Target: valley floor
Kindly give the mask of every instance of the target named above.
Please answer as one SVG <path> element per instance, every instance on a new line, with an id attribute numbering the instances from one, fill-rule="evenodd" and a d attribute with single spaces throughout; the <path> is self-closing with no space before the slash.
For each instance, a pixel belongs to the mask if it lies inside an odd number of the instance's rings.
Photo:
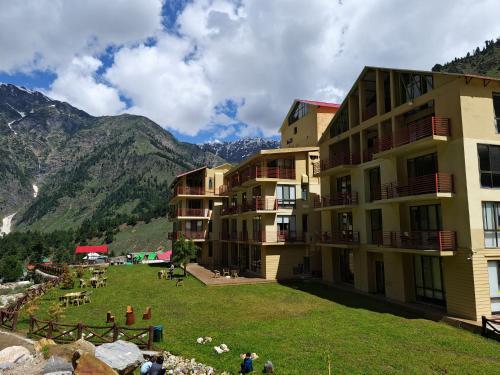
<path id="1" fill-rule="evenodd" d="M 455 328 L 442 323 L 426 320 L 388 304 L 345 291 L 334 290 L 315 283 L 266 284 L 206 287 L 192 277 L 186 278 L 184 287 L 175 287 L 175 281 L 158 280 L 157 275 L 158 268 L 139 265 L 111 267 L 108 272 L 108 287 L 93 289 L 92 302 L 78 307 L 65 308 L 63 321 L 73 323 L 80 322 L 104 326 L 107 311 L 111 311 L 119 325 L 124 325 L 126 306 L 132 305 L 136 314 L 136 327 L 160 324 L 164 325 L 164 341 L 161 345 L 169 351 L 213 366 L 220 370 L 228 370 L 236 374 L 240 364 L 239 354 L 249 351 L 257 353 L 260 357 L 255 363 L 255 371 L 260 372 L 266 360 L 272 360 L 279 374 L 328 374 L 327 363 L 330 358 L 333 374 L 494 374 L 500 367 L 500 344 L 464 330 Z M 58 303 L 58 297 L 70 291 L 54 289 L 41 299 L 37 318 L 45 318 L 48 306 Z M 148 305 L 152 307 L 152 320 L 148 322 L 141 321 L 141 315 Z M 223 343 L 229 346 L 230 352 L 218 355 L 212 347 Z M 214 342 L 206 345 L 197 344 L 196 339 L 201 336 L 211 336 Z M 28 325 L 27 316 L 22 315 L 19 328 L 27 330 Z"/>

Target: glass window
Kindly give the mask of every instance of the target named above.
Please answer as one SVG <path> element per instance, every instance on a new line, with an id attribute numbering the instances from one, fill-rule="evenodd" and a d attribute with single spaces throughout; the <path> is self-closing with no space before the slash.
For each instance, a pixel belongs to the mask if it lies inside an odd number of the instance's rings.
<path id="1" fill-rule="evenodd" d="M 308 106 L 306 103 L 302 102 L 297 102 L 288 118 L 288 124 L 290 125 L 297 121 L 301 118 L 307 115 L 308 111 Z"/>
<path id="2" fill-rule="evenodd" d="M 500 202 L 483 202 L 483 221 L 484 235 L 485 247 L 489 248 L 493 248 L 500 247 Z"/>
<path id="3" fill-rule="evenodd" d="M 437 231 L 442 230 L 441 216 L 441 212 L 440 205 L 424 205 L 420 206 L 414 206 L 410 207 L 410 226 L 412 231 Z"/>
<path id="4" fill-rule="evenodd" d="M 480 182 L 482 187 L 496 188 L 500 188 L 500 146 L 480 144 L 478 144 L 478 152 L 480 175 Z"/>
<path id="5" fill-rule="evenodd" d="M 444 304 L 445 299 L 444 284 L 443 286 L 442 271 L 441 258 L 437 257 L 414 255 L 415 284 L 417 300 L 421 300 L 440 304 Z"/>
<path id="6" fill-rule="evenodd" d="M 302 184 L 301 187 L 301 199 L 303 200 L 307 200 L 308 198 L 308 185 L 306 184 Z"/>
<path id="7" fill-rule="evenodd" d="M 434 174 L 438 172 L 437 157 L 437 153 L 431 153 L 433 154 L 424 155 L 416 158 L 410 159 L 407 162 L 408 176 L 410 179 L 416 177 L 428 175 L 430 174 Z"/>
<path id="8" fill-rule="evenodd" d="M 353 253 L 352 249 L 341 249 L 340 256 L 341 280 L 346 283 L 354 284 L 354 260 Z"/>
<path id="9" fill-rule="evenodd" d="M 278 206 L 281 207 L 295 207 L 296 195 L 296 189 L 295 185 L 277 185 L 276 190 L 276 194 L 278 202 Z"/>
<path id="10" fill-rule="evenodd" d="M 380 209 L 369 210 L 370 216 L 371 236 L 370 243 L 373 244 L 378 244 L 382 243 L 382 235 L 383 237 L 382 229 L 383 231 L 382 222 L 382 210 Z"/>
<path id="11" fill-rule="evenodd" d="M 208 243 L 208 256 L 211 257 L 213 256 L 213 244 L 210 240 Z"/>
<path id="12" fill-rule="evenodd" d="M 494 112 L 496 129 L 500 134 L 500 93 L 495 93 L 494 92 L 493 97 Z"/>
<path id="13" fill-rule="evenodd" d="M 296 224 L 295 217 L 294 215 L 286 216 L 282 215 L 278 215 L 277 218 L 277 227 L 278 231 L 282 232 L 295 233 L 296 231 Z"/>
<path id="14" fill-rule="evenodd" d="M 261 248 L 258 246 L 251 246 L 250 248 L 251 262 L 250 268 L 252 272 L 259 273 L 261 272 Z"/>
<path id="15" fill-rule="evenodd" d="M 352 176 L 349 175 L 338 178 L 337 179 L 337 192 L 340 193 L 350 193 L 351 191 L 351 177 Z"/>

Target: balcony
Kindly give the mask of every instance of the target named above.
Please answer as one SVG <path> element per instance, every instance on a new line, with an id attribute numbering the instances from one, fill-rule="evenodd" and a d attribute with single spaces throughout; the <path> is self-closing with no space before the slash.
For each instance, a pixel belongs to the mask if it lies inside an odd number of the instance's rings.
<path id="1" fill-rule="evenodd" d="M 314 168 L 314 174 L 319 174 L 325 172 L 332 172 L 341 171 L 345 169 L 348 169 L 353 166 L 360 164 L 360 153 L 339 153 L 335 154 L 329 159 L 325 159 L 320 161 L 319 171 L 316 165 Z"/>
<path id="2" fill-rule="evenodd" d="M 400 129 L 391 134 L 381 137 L 379 143 L 379 153 L 383 153 L 393 149 L 396 149 L 406 145 L 412 144 L 427 138 L 431 140 L 446 140 L 450 135 L 450 126 L 448 118 L 434 116 L 430 116 L 408 124 L 405 128 Z"/>
<path id="3" fill-rule="evenodd" d="M 243 169 L 239 172 L 234 174 L 227 179 L 227 184 L 219 188 L 219 193 L 223 192 L 226 194 L 233 189 L 248 183 L 257 179 L 269 178 L 276 179 L 296 179 L 296 173 L 295 168 L 272 167 L 252 166 Z"/>
<path id="4" fill-rule="evenodd" d="M 242 209 L 243 212 L 272 211 L 277 211 L 278 207 L 277 199 L 273 197 L 255 197 L 248 201 L 244 202 Z"/>
<path id="5" fill-rule="evenodd" d="M 241 210 L 241 206 L 237 205 L 230 205 L 232 206 L 222 207 L 221 212 L 221 216 L 225 216 L 229 215 L 238 214 L 242 212 Z"/>
<path id="6" fill-rule="evenodd" d="M 209 210 L 207 209 L 195 208 L 179 208 L 173 212 L 173 217 L 177 218 L 178 217 L 193 217 L 208 218 L 209 216 Z"/>
<path id="7" fill-rule="evenodd" d="M 430 250 L 449 251 L 456 250 L 456 231 L 410 231 L 406 232 L 392 231 L 386 231 L 382 232 L 374 233 L 374 243 L 380 246 L 402 249 Z"/>
<path id="8" fill-rule="evenodd" d="M 305 233 L 298 233 L 295 231 L 286 231 L 278 230 L 276 231 L 256 231 L 251 234 L 253 234 L 252 238 L 249 242 L 266 243 L 281 243 L 285 242 L 294 243 L 301 243 L 306 242 L 306 238 Z"/>
<path id="9" fill-rule="evenodd" d="M 346 245 L 359 244 L 359 231 L 345 230 L 343 231 L 323 232 L 318 239 L 320 243 L 327 244 L 342 245 Z"/>
<path id="10" fill-rule="evenodd" d="M 205 240 L 206 236 L 206 232 L 204 231 L 177 231 L 175 232 L 170 232 L 168 235 L 168 239 L 172 241 L 176 241 L 182 236 L 180 235 L 184 236 L 184 238 L 193 240 L 194 241 L 201 240 Z"/>
<path id="11" fill-rule="evenodd" d="M 371 194 L 372 200 L 405 200 L 400 198 L 419 196 L 430 194 L 435 194 L 444 197 L 450 197 L 454 190 L 454 186 L 453 175 L 445 173 L 435 173 L 432 174 L 410 178 L 407 184 L 401 184 L 394 182 L 384 184 L 379 187 L 374 187 Z"/>
<path id="12" fill-rule="evenodd" d="M 358 204 L 358 192 L 337 192 L 333 196 L 329 196 L 315 197 L 313 204 L 314 208 L 317 209 L 321 208 L 340 207 L 356 205 Z"/>
<path id="13" fill-rule="evenodd" d="M 206 193 L 204 187 L 196 187 L 180 185 L 181 186 L 175 186 L 174 191 L 174 195 L 203 195 Z"/>

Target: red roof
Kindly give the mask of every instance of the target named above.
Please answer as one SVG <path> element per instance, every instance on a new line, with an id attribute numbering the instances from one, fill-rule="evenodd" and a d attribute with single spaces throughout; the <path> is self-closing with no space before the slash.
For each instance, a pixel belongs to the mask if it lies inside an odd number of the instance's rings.
<path id="1" fill-rule="evenodd" d="M 99 246 L 77 246 L 75 252 L 75 254 L 79 254 L 96 253 L 108 253 L 108 246 L 106 245 L 101 245 Z"/>
<path id="2" fill-rule="evenodd" d="M 178 175 L 175 178 L 177 179 L 183 176 L 200 171 L 207 168 L 207 166 L 205 166 L 192 170 L 188 171 Z"/>
<path id="3" fill-rule="evenodd" d="M 172 253 L 172 251 L 171 250 L 163 253 L 158 253 L 157 255 L 157 259 L 159 260 L 170 261 Z"/>
<path id="4" fill-rule="evenodd" d="M 307 100 L 296 99 L 300 102 L 307 103 L 307 104 L 316 105 L 321 107 L 340 108 L 340 104 L 334 103 L 324 102 Z"/>

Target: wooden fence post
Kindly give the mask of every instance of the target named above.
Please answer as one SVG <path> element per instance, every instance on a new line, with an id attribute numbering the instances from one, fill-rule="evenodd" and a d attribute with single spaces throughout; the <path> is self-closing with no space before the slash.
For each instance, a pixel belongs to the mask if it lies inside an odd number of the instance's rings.
<path id="1" fill-rule="evenodd" d="M 12 326 L 11 330 L 14 331 L 16 330 L 18 317 L 18 311 L 16 311 L 18 310 L 14 311 L 12 319 Z"/>
<path id="2" fill-rule="evenodd" d="M 118 339 L 119 330 L 117 325 L 116 324 L 115 322 L 113 325 L 113 342 L 117 341 Z"/>
<path id="3" fill-rule="evenodd" d="M 81 339 L 82 338 L 83 330 L 83 325 L 80 321 L 77 325 L 77 340 Z"/>
<path id="4" fill-rule="evenodd" d="M 53 325 L 53 323 L 54 322 L 50 321 L 48 322 L 47 337 L 49 339 L 53 338 L 52 337 Z"/>
<path id="5" fill-rule="evenodd" d="M 154 327 L 155 326 L 149 326 L 148 329 L 148 341 L 147 348 L 148 350 L 152 350 L 153 345 Z"/>
<path id="6" fill-rule="evenodd" d="M 31 334 L 34 330 L 35 319 L 34 316 L 30 316 L 30 320 L 29 333 Z"/>

